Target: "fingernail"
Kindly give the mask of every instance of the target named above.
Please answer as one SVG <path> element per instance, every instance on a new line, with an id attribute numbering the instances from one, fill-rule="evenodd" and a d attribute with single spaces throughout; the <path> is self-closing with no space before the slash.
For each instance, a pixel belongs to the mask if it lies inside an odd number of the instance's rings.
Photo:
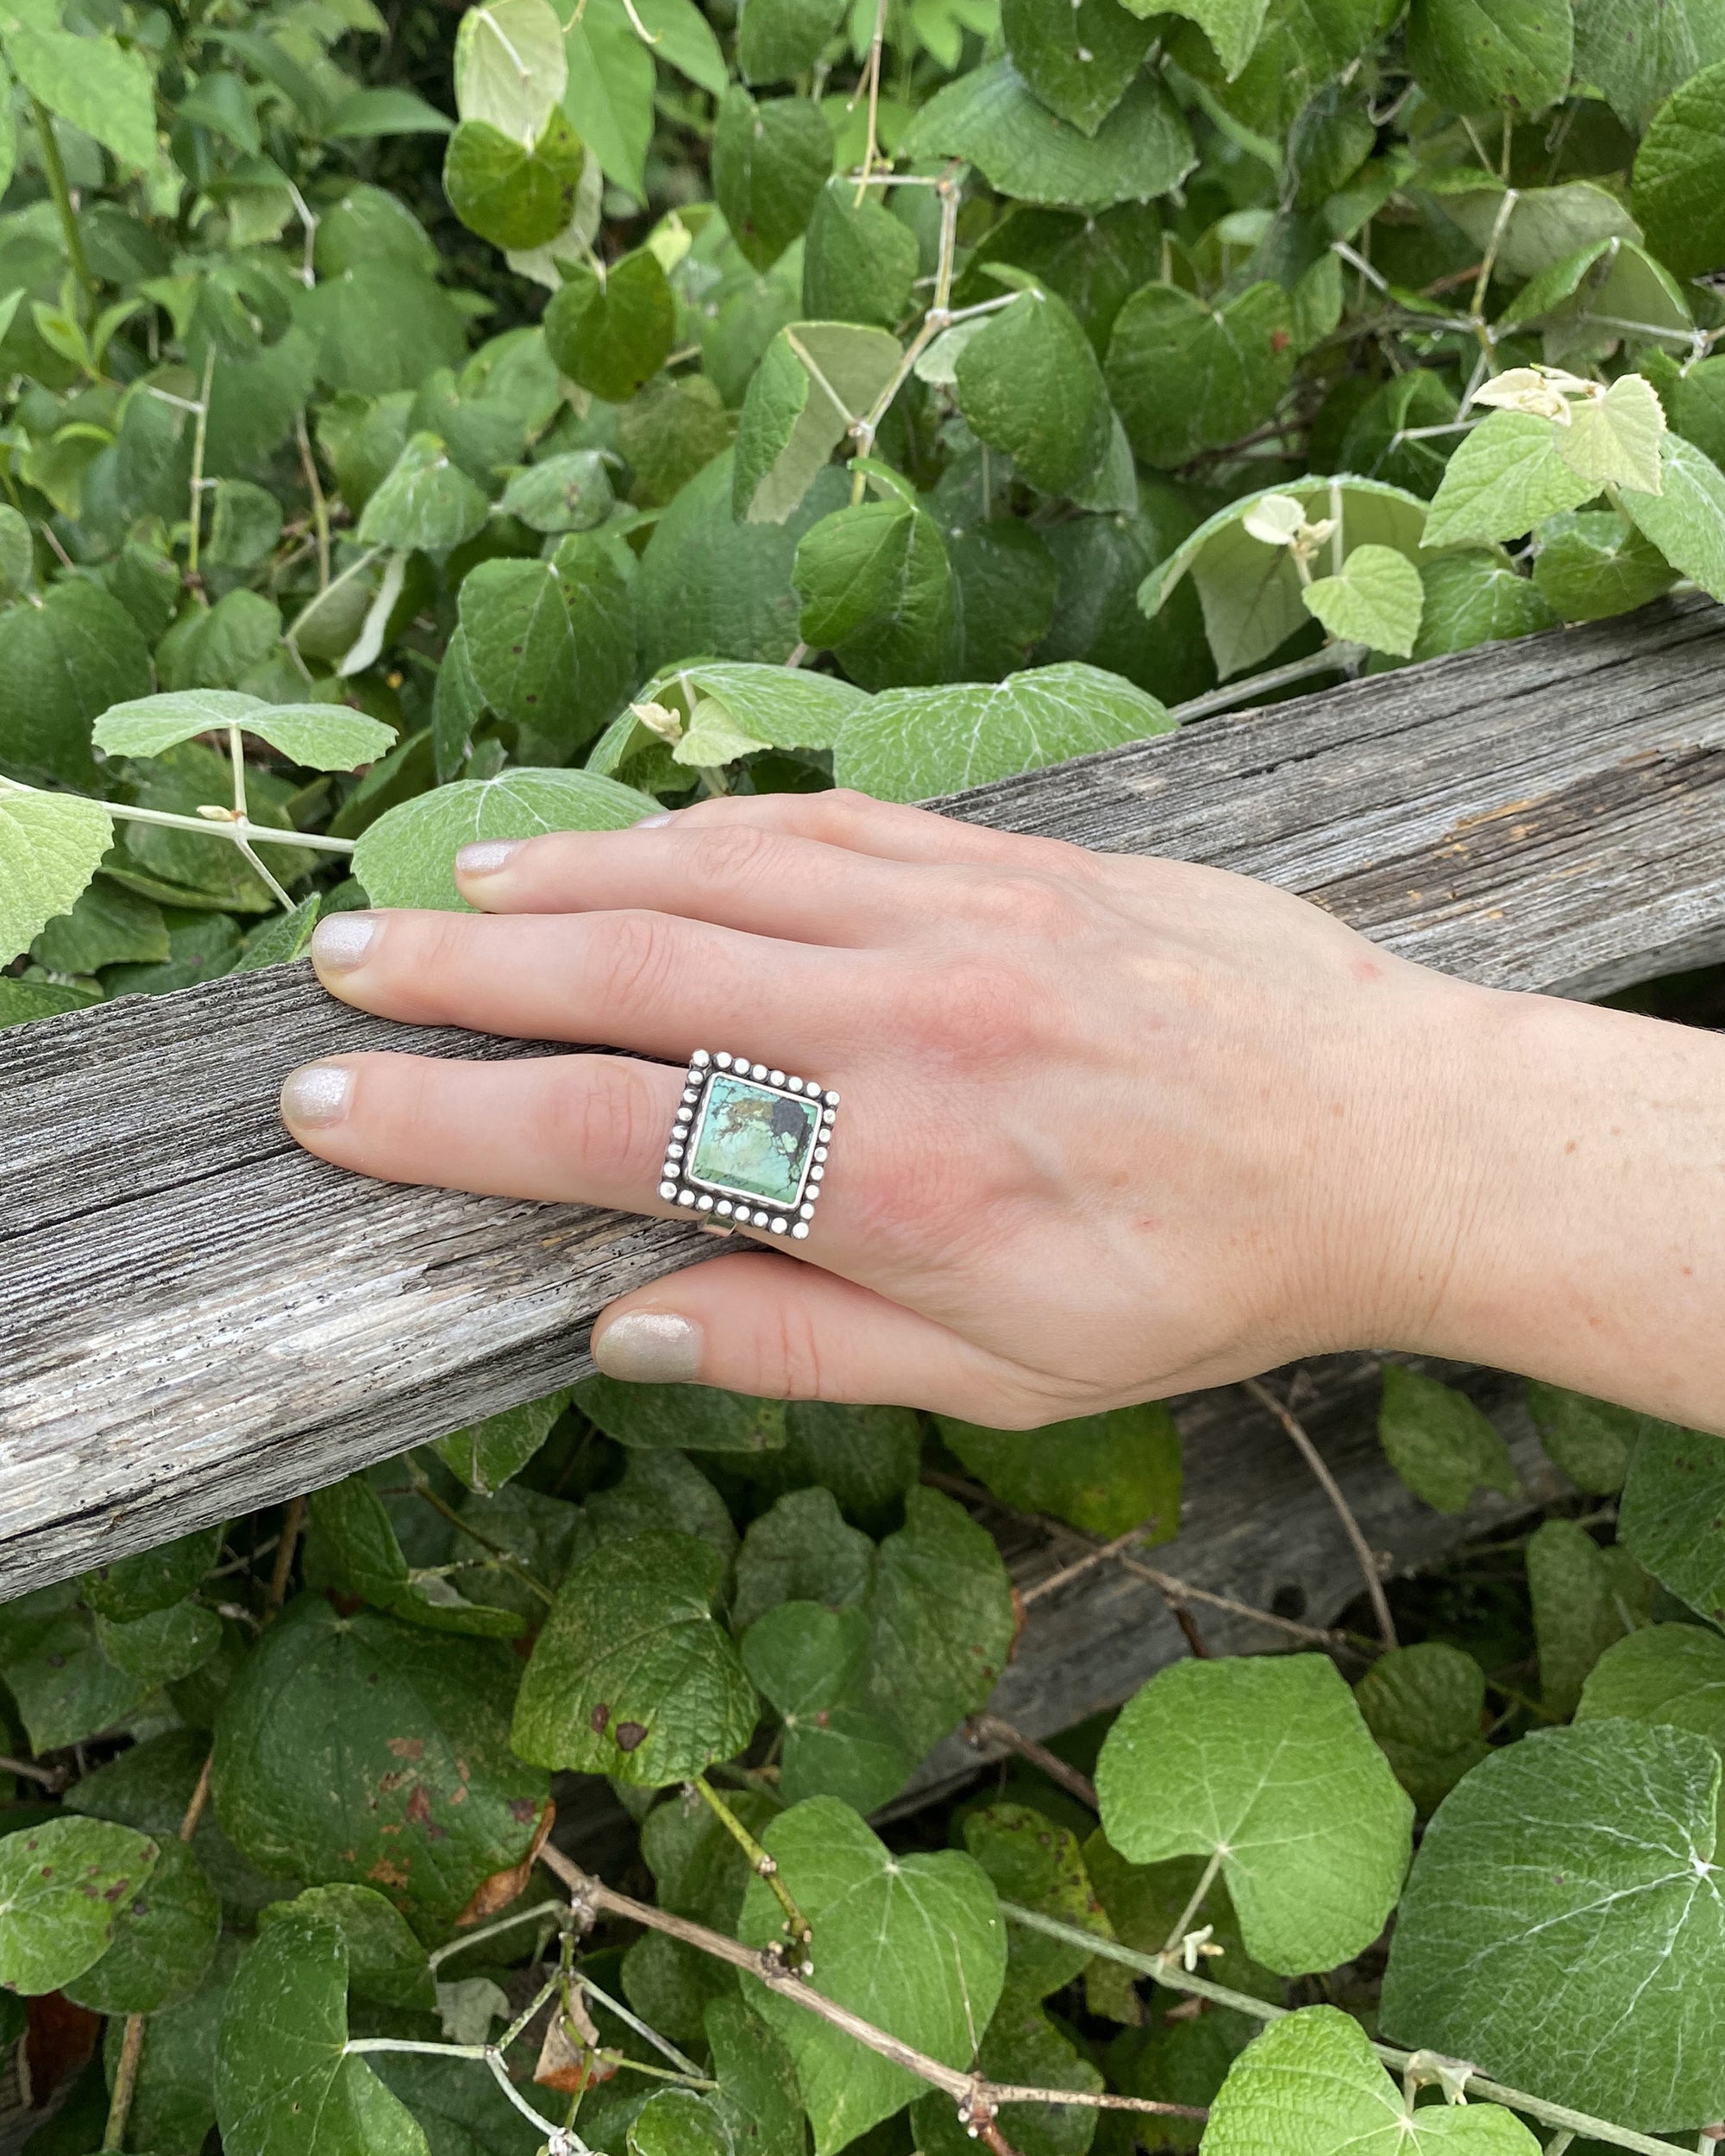
<path id="1" fill-rule="evenodd" d="M 672 821 L 675 812 L 663 812 L 639 818 L 633 827 L 637 829 L 663 826 Z"/>
<path id="2" fill-rule="evenodd" d="M 349 1106 L 354 1081 L 351 1069 L 334 1063 L 313 1063 L 293 1071 L 283 1083 L 280 1098 L 280 1113 L 290 1127 L 323 1129 L 343 1120 Z"/>
<path id="3" fill-rule="evenodd" d="M 702 1342 L 701 1327 L 682 1316 L 669 1313 L 637 1312 L 624 1314 L 610 1324 L 593 1342 L 592 1352 L 599 1369 L 609 1377 L 637 1382 L 686 1383 L 698 1380 Z"/>
<path id="4" fill-rule="evenodd" d="M 313 962 L 320 970 L 343 972 L 355 968 L 365 962 L 380 925 L 376 915 L 359 911 L 336 913 L 320 921 L 314 931 L 310 948 Z"/>
<path id="5" fill-rule="evenodd" d="M 461 875 L 483 876 L 499 872 L 527 842 L 499 840 L 467 844 L 458 850 L 455 862 L 456 872 Z"/>

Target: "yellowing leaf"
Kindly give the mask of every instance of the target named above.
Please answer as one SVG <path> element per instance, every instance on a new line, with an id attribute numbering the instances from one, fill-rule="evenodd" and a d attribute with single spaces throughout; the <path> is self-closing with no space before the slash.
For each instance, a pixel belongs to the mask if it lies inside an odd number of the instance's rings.
<path id="1" fill-rule="evenodd" d="M 1570 424 L 1557 433 L 1557 451 L 1570 469 L 1600 489 L 1609 486 L 1628 486 L 1655 496 L 1663 491 L 1659 443 L 1666 429 L 1662 405 L 1651 384 L 1640 373 L 1619 377 L 1603 397 L 1577 398 L 1571 403 Z"/>

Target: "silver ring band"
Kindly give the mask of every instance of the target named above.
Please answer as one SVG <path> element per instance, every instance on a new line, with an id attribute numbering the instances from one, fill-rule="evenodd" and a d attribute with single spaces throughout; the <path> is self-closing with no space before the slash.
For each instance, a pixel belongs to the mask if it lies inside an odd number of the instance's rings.
<path id="1" fill-rule="evenodd" d="M 807 1239 L 823 1186 L 839 1095 L 815 1082 L 739 1056 L 699 1049 L 693 1054 L 665 1155 L 659 1198 L 702 1216 L 702 1224 L 722 1234 L 744 1225 L 799 1240 Z"/>

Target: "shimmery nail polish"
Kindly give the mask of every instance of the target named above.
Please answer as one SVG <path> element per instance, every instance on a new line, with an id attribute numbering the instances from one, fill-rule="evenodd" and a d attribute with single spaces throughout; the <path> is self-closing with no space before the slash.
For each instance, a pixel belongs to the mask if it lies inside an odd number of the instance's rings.
<path id="1" fill-rule="evenodd" d="M 476 843 L 462 847 L 456 854 L 455 865 L 458 873 L 470 876 L 486 876 L 500 871 L 527 842 L 521 840 L 500 840 Z"/>
<path id="2" fill-rule="evenodd" d="M 367 960 L 381 924 L 376 915 L 359 911 L 336 913 L 320 921 L 313 932 L 310 950 L 314 962 L 320 970 L 344 972 L 356 968 Z"/>
<path id="3" fill-rule="evenodd" d="M 354 1074 L 348 1067 L 332 1063 L 313 1063 L 292 1072 L 282 1087 L 279 1112 L 291 1128 L 324 1129 L 341 1122 L 347 1115 L 354 1087 Z"/>
<path id="4" fill-rule="evenodd" d="M 638 819 L 632 828 L 639 829 L 657 827 L 668 824 L 673 820 L 674 812 L 662 812 Z"/>
<path id="5" fill-rule="evenodd" d="M 672 1313 L 641 1311 L 626 1313 L 610 1324 L 593 1342 L 593 1357 L 601 1373 L 617 1379 L 642 1382 L 684 1383 L 698 1381 L 702 1343 L 701 1327 L 687 1319 Z"/>

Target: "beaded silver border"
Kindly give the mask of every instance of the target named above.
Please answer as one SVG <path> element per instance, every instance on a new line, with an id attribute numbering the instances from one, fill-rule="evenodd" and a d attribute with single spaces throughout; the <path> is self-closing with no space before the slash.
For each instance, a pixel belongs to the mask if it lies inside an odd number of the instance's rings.
<path id="1" fill-rule="evenodd" d="M 658 1194 L 662 1200 L 699 1215 L 703 1225 L 719 1234 L 746 1226 L 800 1241 L 808 1238 L 824 1181 L 840 1095 L 814 1082 L 730 1052 L 698 1049 L 692 1055 L 673 1129 L 668 1140 Z M 806 1162 L 796 1199 L 787 1206 L 764 1206 L 750 1194 L 688 1175 L 685 1165 L 705 1113 L 711 1081 L 722 1075 L 744 1079 L 760 1088 L 820 1104 L 821 1121 L 817 1141 Z"/>

